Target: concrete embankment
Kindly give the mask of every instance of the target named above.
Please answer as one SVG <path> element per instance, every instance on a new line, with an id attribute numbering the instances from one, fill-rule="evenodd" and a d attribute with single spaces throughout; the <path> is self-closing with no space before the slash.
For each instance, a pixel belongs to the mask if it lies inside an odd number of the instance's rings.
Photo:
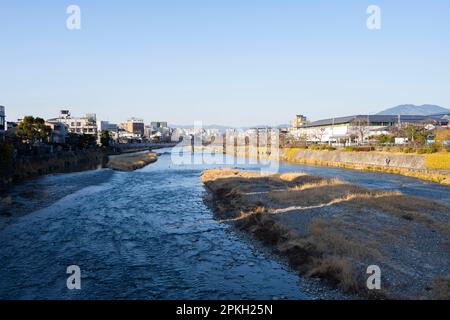
<path id="1" fill-rule="evenodd" d="M 408 196 L 396 191 L 386 191 L 369 189 L 337 179 L 330 179 L 298 173 L 277 174 L 273 175 L 250 171 L 225 169 L 205 171 L 200 178 L 209 191 L 207 201 L 213 209 L 217 219 L 230 222 L 273 248 L 274 252 L 287 259 L 291 267 L 303 275 L 320 278 L 330 284 L 363 297 L 377 298 L 432 299 L 450 299 L 450 207 L 423 198 Z M 368 266 L 379 266 L 381 273 L 381 289 L 369 290 L 367 286 Z"/>
<path id="2" fill-rule="evenodd" d="M 149 164 L 157 161 L 157 153 L 153 152 L 143 152 L 141 153 L 129 154 L 117 156 L 110 156 L 110 157 L 106 166 L 114 170 L 123 171 L 131 171 L 139 169 L 144 167 Z"/>
<path id="3" fill-rule="evenodd" d="M 426 169 L 425 164 L 425 159 L 423 155 L 413 154 L 399 154 L 375 152 L 352 152 L 336 150 L 332 151 L 309 150 L 305 149 L 281 149 L 280 157 L 286 160 L 293 159 L 305 159 L 318 162 L 344 163 L 356 165 L 365 165 L 411 169 Z"/>
<path id="4" fill-rule="evenodd" d="M 49 174 L 82 171 L 95 169 L 103 166 L 106 162 L 107 158 L 104 152 L 99 149 L 95 149 L 91 150 L 62 152 L 53 154 L 21 157 L 17 158 L 13 163 L 12 170 L 0 179 L 0 189 L 5 188 L 12 183 L 23 180 Z"/>
<path id="5" fill-rule="evenodd" d="M 294 163 L 313 165 L 338 167 L 351 169 L 373 171 L 403 175 L 443 184 L 450 184 L 450 153 L 424 154 L 404 154 L 384 152 L 351 152 L 340 150 L 328 151 L 312 150 L 296 148 L 280 148 L 278 156 L 268 152 L 271 149 L 260 148 L 257 150 L 250 150 L 243 147 L 239 147 L 228 151 L 228 153 L 243 157 L 262 158 L 269 158 Z M 221 148 L 213 148 L 213 150 L 218 150 Z"/>

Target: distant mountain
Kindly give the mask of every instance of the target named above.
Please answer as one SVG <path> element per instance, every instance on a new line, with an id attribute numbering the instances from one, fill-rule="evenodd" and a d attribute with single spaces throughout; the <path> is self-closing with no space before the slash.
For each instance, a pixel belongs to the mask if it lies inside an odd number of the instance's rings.
<path id="1" fill-rule="evenodd" d="M 425 116 L 437 114 L 450 113 L 450 109 L 445 108 L 435 105 L 423 105 L 419 106 L 410 104 L 404 104 L 406 105 L 401 105 L 391 108 L 385 110 L 376 114 L 381 115 L 423 115 Z"/>

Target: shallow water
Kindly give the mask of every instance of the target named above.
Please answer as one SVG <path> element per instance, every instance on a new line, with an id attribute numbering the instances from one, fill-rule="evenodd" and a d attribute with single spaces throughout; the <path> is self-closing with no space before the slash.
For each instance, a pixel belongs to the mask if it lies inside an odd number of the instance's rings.
<path id="1" fill-rule="evenodd" d="M 124 173 L 104 169 L 95 171 L 47 176 L 18 185 L 10 193 L 17 202 L 8 208 L 9 216 L 0 216 L 0 298 L 5 299 L 268 299 L 275 297 L 285 297 L 291 299 L 303 299 L 316 298 L 303 292 L 299 283 L 299 277 L 276 259 L 244 239 L 228 225 L 215 221 L 209 208 L 203 203 L 204 189 L 199 178 L 201 171 L 213 165 L 173 165 L 169 154 L 163 154 L 156 163 L 134 172 Z M 301 171 L 328 176 L 335 176 L 371 187 L 401 190 L 406 193 L 425 196 L 450 203 L 450 188 L 405 177 L 340 169 L 281 164 L 280 171 Z M 82 276 L 82 290 L 68 290 L 66 286 L 66 268 L 70 265 L 80 265 Z M 237 165 L 249 169 L 259 169 L 254 165 Z"/>

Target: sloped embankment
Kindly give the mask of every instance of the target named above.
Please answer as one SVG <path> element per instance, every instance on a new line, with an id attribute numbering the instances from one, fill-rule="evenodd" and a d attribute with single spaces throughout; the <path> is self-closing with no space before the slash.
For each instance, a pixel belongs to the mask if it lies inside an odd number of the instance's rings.
<path id="1" fill-rule="evenodd" d="M 15 159 L 11 166 L 0 178 L 0 189 L 8 187 L 12 183 L 49 174 L 72 172 L 91 170 L 101 167 L 106 163 L 106 154 L 100 149 L 92 149 L 94 150 L 73 151 L 69 151 L 52 154 L 19 157 Z"/>
<path id="2" fill-rule="evenodd" d="M 330 179 L 298 173 L 267 175 L 262 175 L 258 172 L 225 169 L 205 171 L 200 178 L 210 192 L 208 201 L 213 208 L 217 219 L 233 223 L 239 228 L 250 232 L 258 239 L 271 246 L 276 253 L 287 258 L 291 267 L 304 275 L 321 278 L 346 291 L 356 293 L 366 297 L 385 298 L 422 298 L 429 299 L 450 298 L 450 207 L 422 198 L 407 196 L 395 191 L 389 192 L 365 188 L 336 179 Z M 381 268 L 382 290 L 367 290 L 367 267 L 371 265 L 377 265 Z"/>
<path id="3" fill-rule="evenodd" d="M 114 170 L 123 171 L 131 171 L 139 169 L 144 167 L 149 164 L 157 161 L 157 153 L 153 152 L 146 152 L 144 153 L 140 153 L 123 155 L 112 157 L 108 160 L 108 167 Z"/>

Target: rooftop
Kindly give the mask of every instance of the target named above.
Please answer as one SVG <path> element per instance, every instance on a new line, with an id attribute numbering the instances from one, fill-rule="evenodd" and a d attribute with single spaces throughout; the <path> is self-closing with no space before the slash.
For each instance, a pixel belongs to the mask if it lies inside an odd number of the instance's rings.
<path id="1" fill-rule="evenodd" d="M 350 123 L 357 120 L 374 122 L 387 123 L 391 122 L 391 123 L 400 121 L 401 122 L 417 122 L 431 120 L 436 120 L 443 119 L 445 115 L 433 115 L 429 116 L 417 115 L 352 115 L 354 116 L 339 117 L 320 120 L 308 123 L 303 126 L 306 127 L 313 127 L 322 126 L 343 124 Z"/>

